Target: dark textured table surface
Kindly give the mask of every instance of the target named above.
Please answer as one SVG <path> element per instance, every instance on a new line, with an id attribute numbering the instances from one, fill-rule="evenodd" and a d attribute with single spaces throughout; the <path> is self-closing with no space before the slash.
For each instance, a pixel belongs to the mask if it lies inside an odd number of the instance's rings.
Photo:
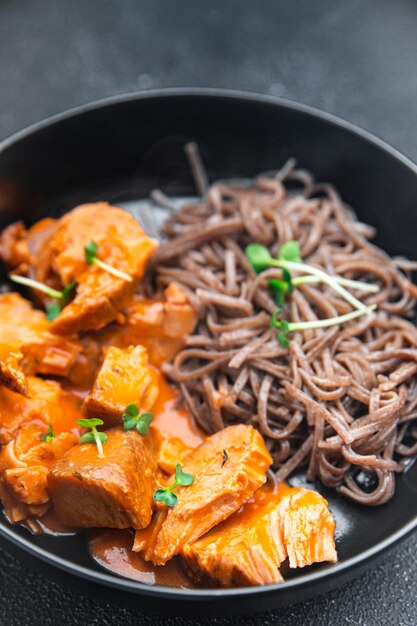
<path id="1" fill-rule="evenodd" d="M 336 0 L 264 0 L 258 3 L 251 0 L 118 0 L 0 0 L 0 139 L 41 118 L 85 102 L 123 92 L 171 86 L 214 86 L 256 91 L 305 102 L 329 111 L 367 128 L 417 161 L 417 3 L 413 0 L 340 1 Z M 51 625 L 164 625 L 203 624 L 309 625 L 348 624 L 358 626 L 386 624 L 404 626 L 417 625 L 417 536 L 397 547 L 376 566 L 346 586 L 308 602 L 250 618 L 195 620 L 156 618 L 107 604 L 105 599 L 99 601 L 70 592 L 0 550 L 0 626 Z"/>

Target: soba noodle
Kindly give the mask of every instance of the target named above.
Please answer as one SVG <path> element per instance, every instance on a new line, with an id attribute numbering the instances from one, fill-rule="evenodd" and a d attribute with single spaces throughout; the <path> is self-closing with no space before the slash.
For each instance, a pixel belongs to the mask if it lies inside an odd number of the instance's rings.
<path id="1" fill-rule="evenodd" d="M 316 184 L 309 173 L 295 169 L 291 160 L 279 172 L 236 183 L 216 182 L 208 188 L 199 163 L 198 185 L 204 199 L 188 204 L 172 215 L 164 227 L 167 240 L 153 257 L 153 290 L 175 281 L 183 288 L 199 315 L 198 327 L 166 372 L 181 389 L 185 404 L 198 424 L 209 433 L 238 422 L 250 423 L 260 429 L 266 439 L 274 461 L 273 469 L 277 480 L 284 480 L 299 467 L 306 466 L 308 480 L 320 479 L 323 484 L 362 504 L 375 505 L 385 503 L 394 493 L 396 473 L 403 471 L 417 450 L 417 330 L 411 320 L 417 291 L 410 279 L 411 264 L 395 260 L 369 242 L 375 230 L 357 220 L 330 184 Z M 274 256 L 282 244 L 290 239 L 298 241 L 303 261 L 332 275 L 379 285 L 378 294 L 350 290 L 367 305 L 377 304 L 376 312 L 335 327 L 293 332 L 287 349 L 276 340 L 276 331 L 269 326 L 277 307 L 267 281 L 283 277 L 280 268 L 272 268 L 256 275 L 245 254 L 245 247 L 254 241 L 265 245 Z M 347 314 L 352 306 L 326 284 L 308 282 L 299 285 L 284 304 L 283 317 L 292 322 L 307 321 Z"/>

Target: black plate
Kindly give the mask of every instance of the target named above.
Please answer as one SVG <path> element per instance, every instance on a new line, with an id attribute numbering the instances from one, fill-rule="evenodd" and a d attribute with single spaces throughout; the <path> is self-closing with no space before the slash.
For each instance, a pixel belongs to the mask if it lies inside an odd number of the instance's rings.
<path id="1" fill-rule="evenodd" d="M 301 166 L 314 172 L 317 179 L 333 182 L 362 219 L 377 227 L 379 244 L 392 254 L 415 256 L 417 225 L 417 168 L 397 151 L 363 131 L 333 117 L 307 107 L 262 96 L 209 90 L 172 90 L 119 97 L 83 107 L 35 125 L 0 144 L 0 226 L 20 218 L 31 223 L 43 215 L 60 213 L 80 202 L 101 199 L 117 202 L 144 198 L 155 185 L 178 195 L 192 192 L 192 182 L 182 148 L 189 139 L 198 142 L 211 178 L 244 176 L 279 167 L 289 156 L 295 156 Z M 184 590 L 157 586 L 151 587 L 106 573 L 90 560 L 83 536 L 64 537 L 32 536 L 24 529 L 0 522 L 0 536 L 7 547 L 49 565 L 43 570 L 74 585 L 82 579 L 82 588 L 154 611 L 204 614 L 257 611 L 302 600 L 347 580 L 417 527 L 417 464 L 398 479 L 395 496 L 389 503 L 378 508 L 360 507 L 322 489 L 337 519 L 338 563 L 311 569 L 281 584 L 255 588 L 220 590 Z"/>

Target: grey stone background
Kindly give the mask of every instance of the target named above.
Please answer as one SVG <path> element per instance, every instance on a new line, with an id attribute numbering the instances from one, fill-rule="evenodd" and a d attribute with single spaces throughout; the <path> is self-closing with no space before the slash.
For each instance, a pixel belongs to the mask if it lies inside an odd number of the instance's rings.
<path id="1" fill-rule="evenodd" d="M 0 139 L 44 117 L 92 100 L 134 90 L 176 86 L 213 86 L 254 91 L 293 99 L 322 108 L 368 129 L 417 161 L 417 3 L 412 0 L 165 0 L 0 0 Z M 191 624 L 272 626 L 337 625 L 369 626 L 384 625 L 415 626 L 417 622 L 417 536 L 406 541 L 365 574 L 348 585 L 313 600 L 277 611 L 246 618 L 209 619 L 158 618 L 141 615 L 140 608 L 135 612 L 68 591 L 0 550 L 0 626 L 64 626 L 153 625 L 180 626 Z"/>

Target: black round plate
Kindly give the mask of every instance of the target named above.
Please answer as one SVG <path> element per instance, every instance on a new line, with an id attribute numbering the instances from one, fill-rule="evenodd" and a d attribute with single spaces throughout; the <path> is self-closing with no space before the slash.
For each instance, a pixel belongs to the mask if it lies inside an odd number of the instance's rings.
<path id="1" fill-rule="evenodd" d="M 281 166 L 288 157 L 295 156 L 300 166 L 312 170 L 317 179 L 333 182 L 361 219 L 377 227 L 379 244 L 392 254 L 415 255 L 417 227 L 417 168 L 397 151 L 363 131 L 333 117 L 305 106 L 262 96 L 214 90 L 169 90 L 123 96 L 79 108 L 35 125 L 0 144 L 0 227 L 19 218 L 31 223 L 43 215 L 56 215 L 84 201 L 105 200 L 115 203 L 146 197 L 152 188 L 159 187 L 170 193 L 184 195 L 192 191 L 192 181 L 183 150 L 184 143 L 194 139 L 199 145 L 211 179 L 251 175 Z M 84 536 L 61 537 L 32 536 L 23 528 L 0 522 L 0 537 L 7 548 L 24 552 L 55 577 L 98 593 L 152 611 L 208 614 L 257 611 L 302 600 L 347 580 L 417 527 L 417 464 L 398 478 L 395 496 L 389 503 L 377 508 L 360 507 L 315 485 L 328 499 L 337 522 L 338 563 L 312 568 L 281 584 L 254 588 L 219 590 L 186 590 L 157 586 L 151 587 L 112 575 L 99 568 L 89 556 Z"/>

